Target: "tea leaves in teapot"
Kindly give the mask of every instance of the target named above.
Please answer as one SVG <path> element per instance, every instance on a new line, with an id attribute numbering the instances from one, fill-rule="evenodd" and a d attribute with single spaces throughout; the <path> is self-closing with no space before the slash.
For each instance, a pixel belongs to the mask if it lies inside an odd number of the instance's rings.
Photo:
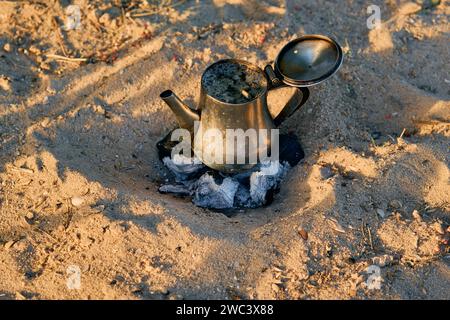
<path id="1" fill-rule="evenodd" d="M 203 75 L 202 82 L 203 86 L 209 95 L 223 102 L 237 104 L 248 102 L 252 100 L 256 97 L 263 91 L 266 84 L 264 75 L 257 70 L 253 69 L 246 65 L 231 61 L 228 61 L 211 66 Z"/>

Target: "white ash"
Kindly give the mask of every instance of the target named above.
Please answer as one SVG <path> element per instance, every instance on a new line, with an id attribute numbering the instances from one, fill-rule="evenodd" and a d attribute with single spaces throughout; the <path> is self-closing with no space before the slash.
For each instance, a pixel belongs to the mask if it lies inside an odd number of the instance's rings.
<path id="1" fill-rule="evenodd" d="M 176 181 L 185 181 L 190 179 L 201 170 L 205 168 L 205 166 L 198 158 L 194 157 L 186 157 L 177 153 L 173 158 L 167 157 L 163 158 L 163 162 L 166 167 L 175 175 Z"/>
<path id="2" fill-rule="evenodd" d="M 250 177 L 250 194 L 252 201 L 257 204 L 264 203 L 267 191 L 273 188 L 276 188 L 283 178 L 291 166 L 286 162 L 282 164 L 278 161 L 269 161 L 261 165 L 260 170 L 253 173 Z"/>
<path id="3" fill-rule="evenodd" d="M 267 197 L 268 193 L 278 188 L 280 183 L 290 168 L 289 162 L 269 161 L 260 164 L 250 171 L 233 175 L 227 176 L 217 172 L 203 172 L 207 168 L 197 159 L 191 159 L 176 157 L 172 160 L 171 158 L 167 157 L 163 159 L 164 164 L 174 173 L 177 184 L 169 184 L 163 185 L 158 189 L 162 193 L 168 193 L 180 196 L 191 196 L 194 204 L 200 207 L 215 209 L 252 208 L 263 206 L 267 203 Z"/>
<path id="4" fill-rule="evenodd" d="M 194 204 L 201 207 L 210 207 L 216 209 L 226 209 L 234 207 L 234 200 L 236 192 L 239 186 L 239 182 L 229 177 L 223 179 L 222 184 L 217 184 L 212 176 L 205 172 L 196 183 L 196 185 L 193 200 Z"/>

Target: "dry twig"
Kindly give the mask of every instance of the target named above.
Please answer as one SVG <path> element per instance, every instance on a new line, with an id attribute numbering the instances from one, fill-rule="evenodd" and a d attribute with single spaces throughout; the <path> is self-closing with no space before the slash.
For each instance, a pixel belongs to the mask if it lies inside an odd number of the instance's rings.
<path id="1" fill-rule="evenodd" d="M 49 58 L 57 60 L 67 61 L 74 62 L 85 62 L 88 60 L 85 58 L 75 58 L 67 57 L 55 54 L 47 54 L 46 57 Z"/>

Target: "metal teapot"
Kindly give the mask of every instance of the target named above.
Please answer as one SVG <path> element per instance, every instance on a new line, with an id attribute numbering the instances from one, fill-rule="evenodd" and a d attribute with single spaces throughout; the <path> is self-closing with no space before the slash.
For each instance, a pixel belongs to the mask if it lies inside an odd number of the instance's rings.
<path id="1" fill-rule="evenodd" d="M 194 134 L 194 153 L 204 164 L 213 169 L 230 173 L 245 171 L 251 168 L 261 160 L 258 155 L 271 153 L 267 150 L 273 150 L 274 134 L 267 134 L 255 137 L 247 132 L 259 133 L 265 130 L 272 131 L 297 110 L 306 102 L 309 96 L 308 86 L 314 85 L 327 79 L 339 69 L 343 60 L 342 50 L 337 42 L 331 38 L 319 35 L 305 35 L 290 42 L 282 48 L 274 62 L 274 67 L 268 65 L 262 70 L 257 66 L 243 60 L 231 59 L 219 60 L 208 67 L 202 75 L 200 99 L 198 108 L 194 110 L 181 101 L 170 89 L 161 93 L 160 97 L 165 101 L 174 113 L 181 128 L 187 129 Z M 267 96 L 270 91 L 287 86 L 296 88 L 292 97 L 277 115 L 270 114 L 267 102 Z M 223 70 L 243 70 L 241 77 L 245 79 L 247 85 L 249 77 L 253 79 L 248 90 L 241 89 L 234 98 L 228 96 L 232 93 L 237 89 L 230 84 L 230 78 L 237 79 L 234 83 L 241 81 L 237 75 L 225 74 Z M 245 144 L 236 143 L 237 135 L 229 136 L 230 131 L 244 133 L 244 140 L 239 140 Z M 225 76 L 224 89 L 220 92 L 214 90 L 220 83 Z M 204 133 L 213 131 L 215 137 Z M 217 134 L 225 138 L 225 140 L 217 139 Z"/>

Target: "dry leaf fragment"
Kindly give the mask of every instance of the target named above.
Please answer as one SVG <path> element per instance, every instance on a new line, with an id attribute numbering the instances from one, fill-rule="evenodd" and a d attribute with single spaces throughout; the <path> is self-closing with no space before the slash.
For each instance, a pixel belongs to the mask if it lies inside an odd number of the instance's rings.
<path id="1" fill-rule="evenodd" d="M 303 229 L 299 229 L 298 232 L 299 234 L 305 241 L 308 240 L 308 235 L 307 231 Z"/>

